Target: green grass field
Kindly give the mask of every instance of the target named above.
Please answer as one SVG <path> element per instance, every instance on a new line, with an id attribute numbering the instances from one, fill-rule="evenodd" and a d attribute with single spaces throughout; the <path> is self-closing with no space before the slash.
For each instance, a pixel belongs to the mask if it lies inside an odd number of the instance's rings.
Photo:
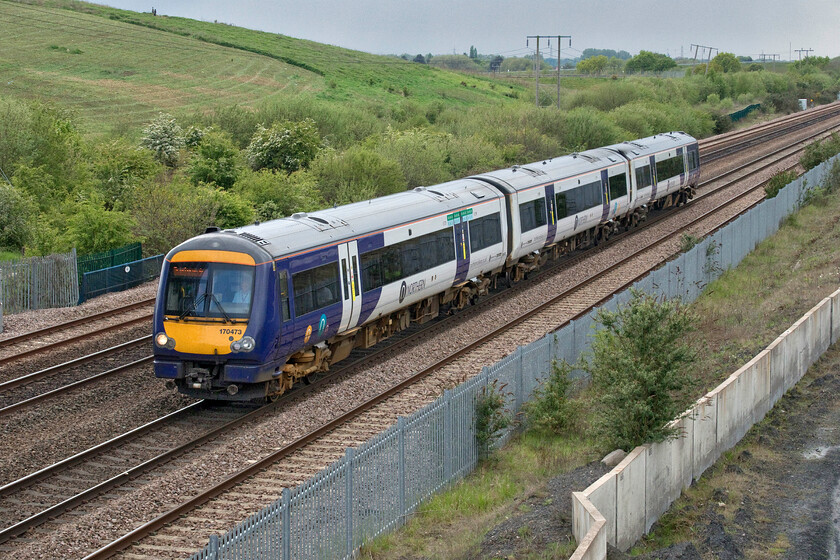
<path id="1" fill-rule="evenodd" d="M 38 3 L 0 1 L 0 18 L 7 22 L 9 30 L 0 41 L 4 55 L 0 63 L 1 95 L 49 102 L 75 111 L 89 134 L 122 133 L 138 128 L 161 111 L 184 114 L 208 111 L 216 107 L 237 105 L 245 107 L 280 101 L 290 95 L 309 94 L 328 101 L 391 105 L 408 97 L 423 102 L 439 99 L 451 103 L 467 105 L 505 98 L 503 92 L 519 86 L 504 86 L 485 79 L 472 78 L 410 62 L 227 25 L 124 11 L 80 2 L 61 1 Z"/>

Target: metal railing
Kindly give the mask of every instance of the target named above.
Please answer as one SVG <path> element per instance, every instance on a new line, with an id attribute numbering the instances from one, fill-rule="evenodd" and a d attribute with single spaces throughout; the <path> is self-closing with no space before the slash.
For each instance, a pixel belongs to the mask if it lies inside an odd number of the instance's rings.
<path id="1" fill-rule="evenodd" d="M 164 255 L 159 255 L 99 270 L 84 273 L 79 293 L 78 302 L 81 303 L 93 297 L 107 293 L 125 290 L 139 285 L 160 275 Z"/>
<path id="2" fill-rule="evenodd" d="M 3 305 L 3 311 L 8 314 L 48 308 L 73 306 L 77 304 L 79 297 L 79 286 L 76 263 L 76 253 L 73 249 L 70 253 L 49 255 L 44 257 L 31 257 L 15 260 L 0 262 L 0 299 Z"/>

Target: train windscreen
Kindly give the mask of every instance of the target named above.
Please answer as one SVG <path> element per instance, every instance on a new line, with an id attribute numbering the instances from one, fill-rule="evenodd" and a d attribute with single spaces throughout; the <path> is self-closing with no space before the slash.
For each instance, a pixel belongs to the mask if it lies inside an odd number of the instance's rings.
<path id="1" fill-rule="evenodd" d="M 253 293 L 255 267 L 246 265 L 206 262 L 172 262 L 169 266 L 165 295 L 164 311 L 167 316 L 177 316 L 181 319 L 219 319 L 230 321 L 245 319 L 249 317 Z"/>

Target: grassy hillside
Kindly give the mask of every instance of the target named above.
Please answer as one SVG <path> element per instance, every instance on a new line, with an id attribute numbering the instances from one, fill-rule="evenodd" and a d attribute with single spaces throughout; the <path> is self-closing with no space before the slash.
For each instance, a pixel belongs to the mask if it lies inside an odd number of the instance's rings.
<path id="1" fill-rule="evenodd" d="M 45 100 L 76 111 L 90 133 L 123 132 L 135 129 L 161 111 L 184 114 L 206 111 L 216 107 L 236 105 L 250 107 L 306 92 L 328 101 L 391 105 L 408 97 L 424 103 L 437 99 L 447 103 L 472 104 L 505 98 L 501 90 L 510 90 L 510 86 L 499 87 L 487 80 L 470 78 L 465 86 L 461 75 L 405 61 L 227 25 L 124 11 L 75 1 L 20 2 L 0 1 L 0 16 L 14 31 L 4 34 L 0 78 L 4 96 Z"/>

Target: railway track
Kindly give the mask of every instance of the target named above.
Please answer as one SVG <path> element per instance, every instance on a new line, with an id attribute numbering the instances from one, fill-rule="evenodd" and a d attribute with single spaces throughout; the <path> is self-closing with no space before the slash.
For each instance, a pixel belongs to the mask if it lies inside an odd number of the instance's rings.
<path id="1" fill-rule="evenodd" d="M 162 546 L 178 551 L 178 542 L 190 542 L 184 532 L 184 524 L 174 525 L 162 532 L 160 528 L 173 519 L 183 516 L 188 511 L 192 511 L 185 525 L 201 524 L 218 516 L 218 510 L 234 509 L 239 516 L 235 520 L 261 506 L 268 500 L 267 495 L 279 496 L 279 489 L 286 485 L 296 484 L 336 458 L 342 454 L 345 447 L 363 441 L 395 421 L 396 416 L 419 406 L 416 389 L 407 389 L 415 386 L 420 378 L 453 368 L 461 369 L 465 366 L 457 360 L 476 361 L 477 357 L 464 358 L 481 346 L 499 346 L 494 340 L 503 335 L 499 332 L 489 333 L 469 345 L 470 350 L 450 353 L 446 358 L 425 368 L 415 376 L 379 395 L 342 416 L 343 429 L 334 424 L 326 425 L 298 438 L 291 444 L 262 459 L 254 461 L 249 468 L 228 477 L 222 486 L 228 489 L 232 488 L 242 480 L 249 480 L 247 487 L 239 487 L 225 498 L 216 498 L 213 506 L 202 506 L 210 510 L 194 509 L 194 505 L 218 495 L 221 487 L 209 491 L 190 500 L 193 509 L 174 509 L 104 548 L 87 558 L 109 557 L 146 533 L 160 531 L 153 541 L 146 541 L 131 550 L 128 555 L 160 557 Z M 609 269 L 590 279 L 587 285 L 578 287 L 573 296 L 567 294 L 565 298 L 574 300 L 576 304 L 562 312 L 566 314 L 587 310 L 592 303 L 578 304 L 577 300 L 609 297 L 617 288 L 606 288 L 606 279 L 611 274 Z M 543 305 L 550 319 L 532 318 L 521 316 L 504 332 L 521 327 L 531 333 L 548 325 L 556 327 L 560 311 L 550 310 L 544 306 L 561 305 L 555 298 Z M 564 259 L 562 264 L 564 269 L 576 267 L 587 268 L 586 261 L 595 254 L 609 251 L 616 245 L 612 243 L 587 253 Z M 430 334 L 422 332 L 417 332 L 381 351 L 381 355 L 399 352 L 403 346 L 410 346 Z M 514 299 L 529 287 L 524 283 L 504 293 L 497 300 L 489 301 L 482 309 Z M 464 323 L 471 320 L 480 321 L 480 311 L 471 309 L 457 315 L 455 319 Z M 689 207 L 693 208 L 704 198 L 724 189 L 708 187 Z M 548 275 L 544 274 L 535 279 L 534 286 L 546 283 Z M 677 214 L 667 213 L 654 221 L 663 223 Z M 640 257 L 635 251 L 632 256 L 624 260 L 625 266 L 632 266 L 631 261 Z M 383 402 L 390 402 L 383 411 L 371 407 Z M 592 284 L 600 284 L 595 294 L 585 294 L 586 290 L 592 290 Z M 215 523 L 222 528 L 229 526 L 231 522 L 225 520 Z M 318 438 L 326 434 L 330 434 L 326 444 Z M 191 551 L 197 544 L 193 542 L 183 549 Z M 672 230 L 668 235 L 671 242 L 676 234 Z M 751 188 L 752 194 L 760 189 L 760 185 Z M 655 252 L 657 248 L 652 245 L 646 251 Z M 4 500 L 3 488 L 0 488 L 0 500 Z M 488 363 L 495 361 L 490 351 Z M 703 218 L 712 219 L 710 210 Z M 255 496 L 261 496 L 262 502 L 255 502 Z M 621 235 L 615 240 L 620 243 L 625 236 Z M 664 236 L 659 243 L 664 244 L 668 241 Z M 454 327 L 437 326 L 438 330 Z M 683 229 L 695 227 L 688 223 Z M 385 358 L 372 358 L 379 361 Z M 352 424 L 346 423 L 355 418 Z"/>

